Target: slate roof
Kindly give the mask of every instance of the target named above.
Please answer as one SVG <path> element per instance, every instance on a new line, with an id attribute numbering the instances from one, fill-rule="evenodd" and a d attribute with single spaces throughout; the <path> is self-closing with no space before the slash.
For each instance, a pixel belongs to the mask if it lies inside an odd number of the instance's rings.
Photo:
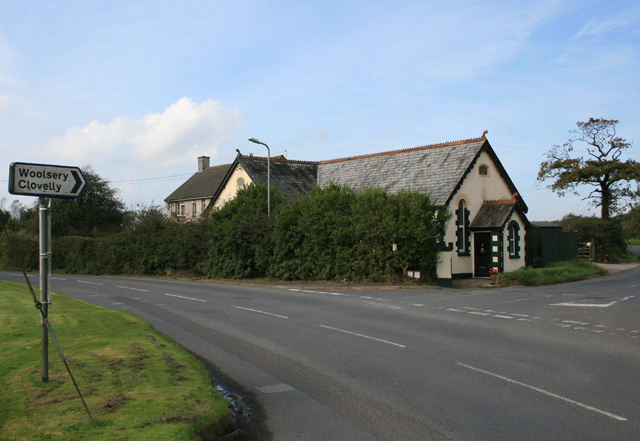
<path id="1" fill-rule="evenodd" d="M 485 201 L 469 226 L 470 230 L 485 229 L 503 228 L 505 224 L 516 206 L 516 202 L 513 200 L 508 200 L 504 201 Z"/>
<path id="2" fill-rule="evenodd" d="M 167 197 L 164 201 L 166 202 L 212 198 L 225 178 L 232 164 L 226 164 L 207 168 L 196 173 Z"/>
<path id="3" fill-rule="evenodd" d="M 318 167 L 317 163 L 312 162 L 296 161 L 288 160 L 281 156 L 271 158 L 271 186 L 276 188 L 284 197 L 291 201 L 309 193 L 317 184 L 317 177 Z M 268 163 L 267 158 L 262 157 L 246 156 L 239 154 L 235 164 L 242 166 L 253 182 L 265 185 L 267 184 L 267 167 Z"/>
<path id="4" fill-rule="evenodd" d="M 402 190 L 411 190 L 430 194 L 433 201 L 441 206 L 446 204 L 483 148 L 490 148 L 483 134 L 482 138 L 426 146 L 369 155 L 319 162 L 318 185 L 325 186 L 331 183 L 346 185 L 356 190 L 368 187 L 378 187 L 391 193 L 396 193 Z"/>

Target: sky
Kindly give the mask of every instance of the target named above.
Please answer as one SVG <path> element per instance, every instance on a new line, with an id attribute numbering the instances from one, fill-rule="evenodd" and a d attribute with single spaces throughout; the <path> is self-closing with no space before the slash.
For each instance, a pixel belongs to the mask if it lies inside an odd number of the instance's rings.
<path id="1" fill-rule="evenodd" d="M 600 212 L 584 199 L 589 190 L 585 188 L 581 195 L 560 197 L 535 180 L 547 150 L 567 140 L 578 122 L 594 118 L 618 119 L 617 134 L 634 145 L 621 159 L 640 159 L 640 2 L 614 0 L 450 1 L 218 0 L 110 0 L 44 0 L 24 1 L 0 0 L 0 202 L 7 210 L 14 199 L 30 206 L 37 198 L 8 194 L 8 174 L 12 161 L 90 168 L 111 184 L 128 207 L 158 205 L 197 170 L 197 157 L 210 156 L 212 165 L 231 163 L 239 151 L 266 157 L 267 149 L 246 139 L 254 136 L 269 145 L 272 156 L 283 154 L 290 159 L 319 161 L 474 138 L 488 130 L 488 139 L 529 208 L 529 220 L 557 220 L 568 214 L 596 215 Z"/>

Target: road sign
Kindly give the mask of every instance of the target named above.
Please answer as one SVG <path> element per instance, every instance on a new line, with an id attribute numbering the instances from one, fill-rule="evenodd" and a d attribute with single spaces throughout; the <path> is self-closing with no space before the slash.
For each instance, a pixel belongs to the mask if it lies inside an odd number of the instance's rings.
<path id="1" fill-rule="evenodd" d="M 17 195 L 36 196 L 56 198 L 76 198 L 81 195 L 86 186 L 87 182 L 80 169 L 76 167 L 54 165 L 23 163 L 12 163 L 10 166 L 9 181 L 9 193 Z"/>

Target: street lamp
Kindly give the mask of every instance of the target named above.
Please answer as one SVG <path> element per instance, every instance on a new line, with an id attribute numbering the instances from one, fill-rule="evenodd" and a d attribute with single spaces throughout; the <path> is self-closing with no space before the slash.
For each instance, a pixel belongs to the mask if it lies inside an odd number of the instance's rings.
<path id="1" fill-rule="evenodd" d="M 268 152 L 268 176 L 267 187 L 268 207 L 268 214 L 270 217 L 270 151 L 269 147 L 266 143 L 259 141 L 257 138 L 251 137 L 247 139 L 252 143 L 260 144 L 266 147 Z"/>

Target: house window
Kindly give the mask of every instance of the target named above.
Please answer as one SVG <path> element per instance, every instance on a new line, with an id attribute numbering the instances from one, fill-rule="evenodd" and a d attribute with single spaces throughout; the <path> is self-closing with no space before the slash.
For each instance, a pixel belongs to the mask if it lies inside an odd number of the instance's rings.
<path id="1" fill-rule="evenodd" d="M 192 216 L 195 216 L 197 213 L 197 203 L 198 202 L 194 201 L 192 203 Z"/>
<path id="2" fill-rule="evenodd" d="M 245 182 L 244 178 L 238 178 L 237 183 L 237 188 L 243 188 L 245 186 Z"/>
<path id="3" fill-rule="evenodd" d="M 520 258 L 520 249 L 519 224 L 515 221 L 510 221 L 508 228 L 508 250 L 510 258 Z"/>
<path id="4" fill-rule="evenodd" d="M 202 200 L 201 203 L 201 213 L 204 213 L 205 212 L 207 207 L 207 203 L 206 200 Z"/>
<path id="5" fill-rule="evenodd" d="M 479 175 L 483 177 L 488 177 L 489 175 L 489 170 L 488 166 L 483 164 L 484 165 L 480 165 L 479 170 Z"/>
<path id="6" fill-rule="evenodd" d="M 184 202 L 178 202 L 176 203 L 177 207 L 177 215 L 180 216 L 185 216 L 186 212 L 186 203 Z"/>
<path id="7" fill-rule="evenodd" d="M 470 213 L 468 209 L 467 210 L 465 200 L 461 200 L 456 211 L 456 221 L 457 229 L 456 233 L 457 241 L 457 249 L 458 255 L 465 256 L 470 255 L 470 249 L 469 215 Z"/>

